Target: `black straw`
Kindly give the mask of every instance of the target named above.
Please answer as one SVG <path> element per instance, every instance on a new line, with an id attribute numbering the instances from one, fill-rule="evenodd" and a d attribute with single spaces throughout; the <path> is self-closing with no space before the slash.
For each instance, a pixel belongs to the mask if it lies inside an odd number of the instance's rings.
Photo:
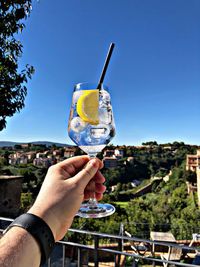
<path id="1" fill-rule="evenodd" d="M 102 82 L 103 84 L 104 79 L 107 69 L 112 53 L 115 45 L 114 43 L 111 43 L 109 49 L 109 51 L 108 51 L 106 59 L 104 65 L 100 78 L 98 84 L 97 89 L 100 89 L 101 87 Z"/>

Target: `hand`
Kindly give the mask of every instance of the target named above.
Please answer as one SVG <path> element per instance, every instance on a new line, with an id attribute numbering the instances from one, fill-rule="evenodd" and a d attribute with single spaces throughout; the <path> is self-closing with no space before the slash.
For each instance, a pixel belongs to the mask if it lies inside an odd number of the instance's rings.
<path id="1" fill-rule="evenodd" d="M 60 240 L 65 234 L 70 226 L 83 200 L 89 198 L 90 192 L 91 184 L 95 182 L 95 192 L 97 200 L 101 199 L 106 188 L 102 183 L 106 180 L 99 170 L 103 167 L 103 163 L 98 158 L 91 159 L 87 156 L 78 156 L 66 160 L 50 167 L 47 174 L 35 203 L 29 211 L 30 212 L 42 218 L 50 227 L 54 235 L 56 241 Z"/>

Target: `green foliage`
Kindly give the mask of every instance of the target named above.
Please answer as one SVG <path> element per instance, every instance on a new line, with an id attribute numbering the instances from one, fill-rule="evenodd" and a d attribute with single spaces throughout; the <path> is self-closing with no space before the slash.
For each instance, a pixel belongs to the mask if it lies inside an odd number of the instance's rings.
<path id="1" fill-rule="evenodd" d="M 23 191 L 24 193 L 31 192 L 34 199 L 35 199 L 40 190 L 41 186 L 46 174 L 47 170 L 46 168 L 39 168 L 34 166 L 30 164 L 30 166 L 25 166 L 21 168 L 18 168 L 18 174 L 23 176 L 24 177 L 23 182 Z"/>
<path id="2" fill-rule="evenodd" d="M 128 207 L 129 203 L 130 202 L 115 202 L 115 204 L 119 205 L 121 208 L 126 209 Z"/>
<path id="3" fill-rule="evenodd" d="M 18 70 L 18 60 L 22 53 L 22 49 L 23 47 L 19 40 L 16 39 L 16 35 L 23 30 L 25 26 L 22 20 L 25 20 L 28 16 L 31 10 L 31 0 L 10 1 L 2 0 L 0 3 L 0 108 L 0 130 L 6 127 L 6 117 L 13 116 L 15 112 L 20 111 L 24 106 L 24 100 L 27 93 L 27 89 L 25 85 L 29 77 L 30 79 L 34 71 L 33 66 L 26 65 L 26 68 L 20 72 Z"/>
<path id="4" fill-rule="evenodd" d="M 142 143 L 142 145 L 147 146 L 158 146 L 158 143 L 155 141 L 148 141 L 150 142 L 146 142 Z"/>
<path id="5" fill-rule="evenodd" d="M 23 176 L 22 191 L 24 193 L 30 193 L 32 194 L 32 198 L 35 199 L 41 187 L 43 181 L 46 175 L 47 169 L 45 168 L 40 168 L 35 166 L 31 164 L 25 164 L 21 165 L 4 167 L 2 171 L 4 174 L 13 175 L 19 175 Z"/>
<path id="6" fill-rule="evenodd" d="M 74 222 L 73 220 L 72 228 L 86 230 L 94 232 L 94 231 L 104 233 L 106 233 L 118 235 L 119 233 L 120 225 L 121 221 L 127 221 L 127 217 L 125 209 L 111 202 L 111 203 L 115 205 L 116 211 L 112 216 L 107 217 L 99 219 L 89 219 L 79 218 L 75 217 Z M 70 234 L 70 236 L 67 235 L 67 239 L 74 242 L 80 242 L 84 244 L 89 243 L 87 242 L 92 242 L 93 238 L 87 235 L 88 236 L 82 235 L 77 235 L 75 232 L 74 234 Z"/>
<path id="7" fill-rule="evenodd" d="M 6 159 L 4 157 L 0 157 L 0 169 L 4 166 L 6 165 Z"/>
<path id="8" fill-rule="evenodd" d="M 113 169 L 107 169 L 102 171 L 105 177 L 107 177 L 105 184 L 108 188 L 109 187 L 116 184 L 121 181 L 121 174 L 122 176 L 124 172 L 120 168 L 117 168 Z"/>
<path id="9" fill-rule="evenodd" d="M 33 200 L 32 193 L 28 192 L 30 193 L 22 193 L 21 196 L 21 208 L 23 211 L 24 212 L 25 212 L 30 208 L 33 203 Z"/>
<path id="10" fill-rule="evenodd" d="M 107 191 L 104 195 L 103 202 L 112 204 L 117 207 L 114 215 L 101 219 L 87 219 L 75 218 L 72 228 L 101 232 L 105 232 L 115 234 L 119 234 L 120 224 L 123 223 L 126 230 L 137 237 L 146 238 L 150 238 L 150 231 L 172 231 L 176 238 L 185 239 L 190 239 L 193 232 L 200 232 L 200 211 L 197 205 L 197 193 L 189 195 L 187 193 L 186 181 L 194 182 L 196 177 L 193 173 L 185 170 L 185 164 L 186 154 L 195 153 L 197 147 L 186 145 L 183 143 L 174 142 L 173 144 L 167 144 L 167 148 L 163 145 L 154 145 L 140 149 L 135 147 L 123 147 L 125 154 L 134 157 L 133 163 L 120 161 L 120 166 L 114 169 L 103 169 L 102 171 L 106 179 Z M 1 170 L 6 171 L 16 175 L 20 174 L 24 176 L 23 188 L 23 192 L 27 197 L 31 192 L 31 198 L 25 197 L 22 203 L 22 207 L 29 206 L 32 200 L 34 200 L 38 192 L 46 174 L 47 168 L 39 168 L 29 164 L 20 166 L 3 166 Z M 133 197 L 136 192 L 151 182 L 154 181 L 150 192 L 140 197 Z M 82 243 L 92 242 L 92 238 L 78 235 L 73 234 L 67 237 L 70 240 L 84 242 Z M 169 173 L 169 171 L 172 171 L 168 181 L 151 179 L 153 175 L 162 177 Z M 131 188 L 131 182 L 134 180 L 140 180 L 141 184 L 135 188 Z M 116 191 L 111 192 L 111 185 L 117 185 Z M 0 151 L 1 157 L 5 153 Z"/>
<path id="11" fill-rule="evenodd" d="M 145 237 L 149 238 L 150 231 L 172 231 L 176 238 L 183 239 L 190 239 L 193 232 L 199 232 L 200 228 L 200 211 L 196 205 L 195 200 L 193 196 L 187 194 L 187 189 L 184 176 L 184 165 L 174 168 L 171 177 L 170 175 L 170 180 L 166 183 L 163 181 L 156 189 L 156 193 L 150 193 L 142 197 L 140 197 L 131 201 L 131 205 L 128 205 L 126 209 L 128 216 L 128 221 L 131 223 L 128 227 L 131 233 L 141 237 Z"/>
<path id="12" fill-rule="evenodd" d="M 185 171 L 183 175 L 185 180 L 193 184 L 197 182 L 197 177 L 196 172 L 190 171 L 192 170 L 189 170 Z"/>

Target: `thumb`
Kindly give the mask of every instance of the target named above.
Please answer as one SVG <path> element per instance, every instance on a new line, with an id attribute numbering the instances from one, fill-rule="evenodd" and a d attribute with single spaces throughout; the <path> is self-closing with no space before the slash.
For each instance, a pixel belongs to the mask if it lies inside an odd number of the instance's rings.
<path id="1" fill-rule="evenodd" d="M 98 170 L 100 166 L 99 165 L 99 161 L 97 159 L 93 159 L 89 161 L 81 171 L 74 176 L 74 180 L 76 180 L 81 187 L 85 188 L 89 182 L 94 176 Z"/>

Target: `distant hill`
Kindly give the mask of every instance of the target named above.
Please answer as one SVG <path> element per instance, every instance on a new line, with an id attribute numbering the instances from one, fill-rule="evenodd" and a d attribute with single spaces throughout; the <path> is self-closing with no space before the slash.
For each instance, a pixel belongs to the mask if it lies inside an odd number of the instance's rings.
<path id="1" fill-rule="evenodd" d="M 0 147 L 13 147 L 13 146 L 27 143 L 36 144 L 43 144 L 47 146 L 47 147 L 51 146 L 55 144 L 57 146 L 62 147 L 66 146 L 70 146 L 72 145 L 60 143 L 48 141 L 41 141 L 25 142 L 18 142 L 4 141 L 0 141 Z"/>

